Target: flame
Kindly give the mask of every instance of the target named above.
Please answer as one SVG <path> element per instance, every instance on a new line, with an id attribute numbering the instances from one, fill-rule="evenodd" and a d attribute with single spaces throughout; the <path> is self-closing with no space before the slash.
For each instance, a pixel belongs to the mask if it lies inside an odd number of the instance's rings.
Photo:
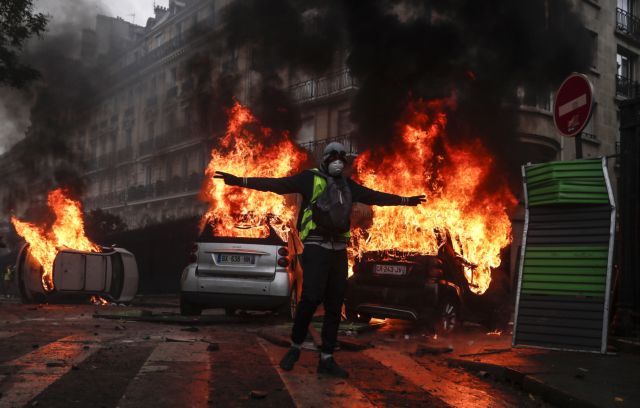
<path id="1" fill-rule="evenodd" d="M 54 260 L 59 250 L 65 248 L 83 251 L 100 252 L 100 247 L 90 241 L 85 235 L 81 207 L 81 203 L 68 197 L 62 189 L 55 189 L 48 194 L 48 205 L 55 215 L 55 221 L 49 228 L 22 221 L 12 215 L 11 220 L 17 232 L 29 245 L 29 253 L 43 268 L 42 284 L 46 291 L 50 291 L 54 289 L 52 273 Z"/>
<path id="2" fill-rule="evenodd" d="M 262 127 L 248 108 L 238 102 L 228 111 L 229 118 L 226 133 L 220 141 L 219 146 L 211 150 L 211 158 L 205 173 L 207 177 L 202 193 L 203 199 L 209 203 L 209 208 L 201 220 L 201 228 L 210 223 L 216 236 L 263 238 L 269 235 L 269 224 L 284 241 L 290 225 L 295 219 L 296 212 L 295 205 L 288 203 L 286 197 L 269 192 L 264 192 L 233 186 L 225 186 L 223 180 L 213 178 L 216 171 L 223 171 L 237 176 L 266 177 L 282 177 L 291 175 L 300 170 L 307 157 L 306 153 L 292 141 L 288 133 L 276 134 L 269 128 Z"/>
<path id="3" fill-rule="evenodd" d="M 409 106 L 409 118 L 401 127 L 400 138 L 391 151 L 377 152 L 368 151 L 361 154 L 354 163 L 357 177 L 365 186 L 406 196 L 428 194 L 428 202 L 417 207 L 373 207 L 373 225 L 366 231 L 354 230 L 352 256 L 359 256 L 368 251 L 397 251 L 436 255 L 443 242 L 443 237 L 449 235 L 454 250 L 463 264 L 465 276 L 473 293 L 482 294 L 488 289 L 491 279 L 491 269 L 501 266 L 500 251 L 511 242 L 511 224 L 506 210 L 517 203 L 505 182 L 493 194 L 482 194 L 482 185 L 491 178 L 495 179 L 493 159 L 478 140 L 468 144 L 453 144 L 449 142 L 445 131 L 447 120 L 444 101 L 416 101 Z"/>
<path id="4" fill-rule="evenodd" d="M 91 304 L 101 306 L 106 305 L 110 302 L 104 298 L 100 296 L 91 296 L 89 300 Z"/>

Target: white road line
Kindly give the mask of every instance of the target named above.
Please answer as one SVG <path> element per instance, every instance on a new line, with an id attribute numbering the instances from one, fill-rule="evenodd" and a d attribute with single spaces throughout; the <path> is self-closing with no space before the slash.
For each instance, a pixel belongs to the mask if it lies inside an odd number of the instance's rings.
<path id="1" fill-rule="evenodd" d="M 588 95 L 584 94 L 558 107 L 558 112 L 559 116 L 563 116 L 587 104 L 587 96 Z"/>
<path id="2" fill-rule="evenodd" d="M 365 350 L 364 354 L 396 372 L 396 373 L 434 396 L 455 407 L 475 407 L 479 406 L 490 407 L 501 407 L 505 406 L 504 401 L 498 400 L 486 392 L 459 384 L 447 377 L 439 375 L 426 369 L 407 355 L 387 347 L 374 348 Z"/>
<path id="3" fill-rule="evenodd" d="M 18 334 L 18 332 L 0 331 L 0 339 L 9 338 L 14 336 Z"/>
<path id="4" fill-rule="evenodd" d="M 328 407 L 348 407 L 353 408 L 374 406 L 359 390 L 351 385 L 345 380 L 319 377 L 315 371 L 316 367 L 303 367 L 300 362 L 289 372 L 281 370 L 279 366 L 279 360 L 285 350 L 272 345 L 261 339 L 257 339 L 263 348 L 280 376 L 296 406 L 308 408 L 315 407 L 321 408 Z"/>
<path id="5" fill-rule="evenodd" d="M 208 407 L 208 394 L 210 374 L 210 361 L 208 347 L 209 343 L 197 341 L 163 342 L 156 347 L 127 387 L 126 391 L 117 405 L 118 408 L 137 408 L 145 401 L 152 401 L 148 393 L 158 391 L 158 398 L 154 400 L 155 407 L 176 407 L 187 406 L 191 408 L 198 407 Z M 171 378 L 171 374 L 183 376 L 178 378 Z"/>
<path id="6" fill-rule="evenodd" d="M 3 391 L 0 401 L 0 408 L 19 407 L 23 406 L 71 370 L 72 366 L 80 363 L 101 347 L 95 345 L 85 348 L 88 336 L 72 335 L 49 344 L 9 362 L 2 364 L 4 366 L 19 367 L 19 371 L 14 375 L 8 375 L 6 379 L 10 381 L 10 387 Z"/>

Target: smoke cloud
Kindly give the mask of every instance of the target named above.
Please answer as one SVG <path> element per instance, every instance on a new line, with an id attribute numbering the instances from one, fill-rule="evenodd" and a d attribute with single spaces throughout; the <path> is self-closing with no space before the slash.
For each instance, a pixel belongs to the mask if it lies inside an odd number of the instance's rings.
<path id="1" fill-rule="evenodd" d="M 410 99 L 448 98 L 456 102 L 449 115 L 448 133 L 456 141 L 479 137 L 504 166 L 513 168 L 515 158 L 517 119 L 513 107 L 516 103 L 516 86 L 525 86 L 533 90 L 554 90 L 564 77 L 573 71 L 586 71 L 591 61 L 591 38 L 567 0 L 493 1 L 433 0 L 303 1 L 281 0 L 263 2 L 256 0 L 237 0 L 230 5 L 226 15 L 226 33 L 231 45 L 245 45 L 255 50 L 252 56 L 256 70 L 262 74 L 280 72 L 286 69 L 314 74 L 328 69 L 342 50 L 346 52 L 346 64 L 359 83 L 359 89 L 353 100 L 351 113 L 362 146 L 373 147 L 393 143 L 397 128 Z"/>

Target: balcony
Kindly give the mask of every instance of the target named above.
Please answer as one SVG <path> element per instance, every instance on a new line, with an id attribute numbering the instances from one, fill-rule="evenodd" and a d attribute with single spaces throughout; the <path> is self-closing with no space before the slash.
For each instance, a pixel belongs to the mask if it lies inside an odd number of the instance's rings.
<path id="1" fill-rule="evenodd" d="M 321 162 L 324 149 L 330 142 L 338 142 L 344 145 L 346 150 L 349 155 L 356 156 L 359 152 L 356 139 L 349 133 L 341 136 L 304 143 L 299 144 L 302 148 L 306 149 L 317 162 Z"/>
<path id="2" fill-rule="evenodd" d="M 635 40 L 640 42 L 640 19 L 628 11 L 616 7 L 616 31 L 620 33 L 628 36 Z"/>
<path id="3" fill-rule="evenodd" d="M 626 98 L 634 98 L 639 95 L 640 85 L 637 81 L 633 81 L 632 79 L 628 78 L 618 75 L 616 75 L 616 95 Z"/>
<path id="4" fill-rule="evenodd" d="M 298 103 L 303 103 L 310 102 L 344 93 L 350 90 L 357 89 L 357 83 L 351 75 L 348 69 L 347 69 L 319 78 L 309 80 L 293 85 L 289 88 L 290 94 L 293 100 Z"/>

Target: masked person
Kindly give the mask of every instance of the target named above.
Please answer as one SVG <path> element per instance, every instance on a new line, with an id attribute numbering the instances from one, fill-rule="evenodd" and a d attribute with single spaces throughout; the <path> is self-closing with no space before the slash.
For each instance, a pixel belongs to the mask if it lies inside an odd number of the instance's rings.
<path id="1" fill-rule="evenodd" d="M 426 200 L 424 195 L 405 197 L 375 191 L 358 184 L 342 174 L 347 163 L 345 147 L 339 143 L 333 142 L 326 146 L 320 168 L 308 170 L 289 177 L 277 178 L 239 177 L 223 172 L 217 172 L 215 177 L 223 179 L 226 184 L 282 194 L 298 193 L 302 195 L 302 202 L 297 225 L 304 248 L 302 256 L 303 282 L 301 298 L 297 309 L 291 336 L 292 346 L 282 359 L 279 366 L 284 370 L 290 371 L 299 358 L 301 345 L 307 336 L 308 327 L 319 304 L 323 303 L 325 312 L 321 335 L 322 342 L 318 373 L 346 378 L 349 374 L 334 361 L 333 354 L 336 343 L 348 273 L 347 253 L 346 249 L 349 239 L 349 219 L 353 202 L 358 202 L 370 205 L 388 206 L 399 205 L 417 206 Z"/>

